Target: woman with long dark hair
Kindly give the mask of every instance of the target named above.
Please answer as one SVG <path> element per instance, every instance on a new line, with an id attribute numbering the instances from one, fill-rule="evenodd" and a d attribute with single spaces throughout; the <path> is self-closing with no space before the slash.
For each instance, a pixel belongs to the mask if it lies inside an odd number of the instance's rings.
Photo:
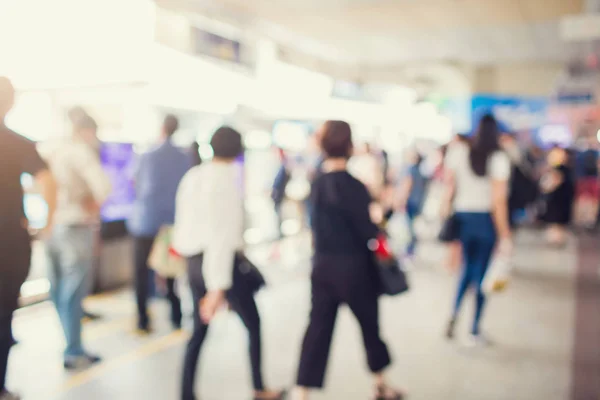
<path id="1" fill-rule="evenodd" d="M 471 286 L 476 292 L 476 301 L 475 314 L 471 330 L 472 344 L 486 344 L 487 342 L 481 333 L 480 323 L 485 303 L 485 296 L 482 290 L 482 283 L 488 268 L 493 252 L 497 245 L 500 252 L 511 252 L 512 245 L 508 213 L 508 182 L 510 175 L 510 162 L 505 153 L 500 150 L 498 123 L 492 115 L 485 115 L 481 120 L 474 136 L 468 143 L 460 142 L 452 145 L 446 158 L 447 184 L 446 208 L 455 213 L 463 255 L 463 270 L 460 278 L 452 315 L 447 328 L 447 337 L 452 338 L 462 302 L 465 294 Z"/>
<path id="2" fill-rule="evenodd" d="M 302 348 L 295 399 L 308 400 L 309 390 L 323 387 L 325 374 L 335 322 L 340 305 L 347 304 L 357 319 L 362 331 L 369 369 L 373 374 L 376 400 L 400 400 L 402 395 L 388 386 L 384 378 L 384 372 L 391 362 L 387 347 L 381 338 L 379 328 L 378 304 L 379 288 L 377 274 L 367 242 L 379 236 L 379 229 L 371 220 L 369 209 L 372 199 L 366 187 L 347 171 L 347 164 L 353 150 L 351 129 L 347 122 L 340 121 L 327 121 L 322 128 L 321 147 L 325 157 L 323 171 L 312 184 L 311 201 L 313 206 L 312 223 L 314 250 L 312 278 L 312 309 Z"/>

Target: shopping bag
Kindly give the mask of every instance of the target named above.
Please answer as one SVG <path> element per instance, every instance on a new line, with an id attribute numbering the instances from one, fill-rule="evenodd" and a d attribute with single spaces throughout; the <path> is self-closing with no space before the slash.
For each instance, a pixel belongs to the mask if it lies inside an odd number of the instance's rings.
<path id="1" fill-rule="evenodd" d="M 160 230 L 154 241 L 148 261 L 148 266 L 156 272 L 160 276 L 166 278 L 174 278 L 184 273 L 187 265 L 185 258 L 179 255 L 172 247 L 172 226 L 163 226 Z"/>
<path id="2" fill-rule="evenodd" d="M 506 289 L 510 281 L 512 270 L 512 264 L 511 259 L 508 255 L 498 254 L 493 258 L 482 285 L 484 293 L 489 294 L 502 292 Z"/>

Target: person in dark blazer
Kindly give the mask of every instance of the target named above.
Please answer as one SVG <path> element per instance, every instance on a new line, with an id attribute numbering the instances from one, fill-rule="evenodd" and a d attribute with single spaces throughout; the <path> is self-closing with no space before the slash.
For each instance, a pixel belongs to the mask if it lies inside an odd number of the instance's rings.
<path id="1" fill-rule="evenodd" d="M 377 274 L 367 243 L 379 235 L 379 229 L 371 220 L 369 207 L 372 200 L 366 187 L 347 172 L 347 163 L 353 151 L 352 134 L 348 123 L 341 121 L 327 121 L 321 129 L 321 147 L 325 156 L 322 173 L 313 182 L 311 196 L 314 251 L 312 278 L 312 309 L 308 326 L 303 343 L 296 388 L 294 394 L 298 400 L 308 400 L 309 390 L 323 387 L 326 369 L 335 322 L 340 305 L 347 304 L 357 318 L 362 331 L 369 369 L 373 374 L 375 386 L 375 400 L 397 400 L 403 398 L 402 394 L 389 387 L 384 377 L 384 372 L 391 362 L 387 347 L 380 336 L 378 308 L 379 287 Z"/>

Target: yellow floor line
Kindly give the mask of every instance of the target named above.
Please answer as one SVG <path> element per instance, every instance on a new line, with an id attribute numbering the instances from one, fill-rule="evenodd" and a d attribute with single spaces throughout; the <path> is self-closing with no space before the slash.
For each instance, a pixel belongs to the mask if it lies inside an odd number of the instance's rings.
<path id="1" fill-rule="evenodd" d="M 189 333 L 178 331 L 157 339 L 147 343 L 134 350 L 114 359 L 100 363 L 96 366 L 75 375 L 68 379 L 59 391 L 57 398 L 74 389 L 117 369 L 127 364 L 135 362 L 143 359 L 184 342 L 189 338 Z"/>

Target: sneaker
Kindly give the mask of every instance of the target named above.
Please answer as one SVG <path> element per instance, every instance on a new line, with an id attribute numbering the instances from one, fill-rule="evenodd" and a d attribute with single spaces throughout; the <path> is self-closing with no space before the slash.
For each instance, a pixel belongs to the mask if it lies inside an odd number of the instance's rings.
<path id="1" fill-rule="evenodd" d="M 492 345 L 492 342 L 484 335 L 480 333 L 481 334 L 470 334 L 466 340 L 465 341 L 465 345 L 468 347 L 488 347 Z"/>
<path id="2" fill-rule="evenodd" d="M 70 357 L 64 360 L 64 368 L 67 370 L 78 370 L 87 368 L 101 361 L 100 357 L 92 355 L 85 355 L 81 356 L 75 357 Z"/>
<path id="3" fill-rule="evenodd" d="M 4 392 L 0 393 L 0 400 L 21 400 L 21 397 L 13 393 L 6 391 L 2 391 Z"/>
<path id="4" fill-rule="evenodd" d="M 85 311 L 84 310 L 83 322 L 89 322 L 96 321 L 102 319 L 102 318 L 100 315 Z"/>

